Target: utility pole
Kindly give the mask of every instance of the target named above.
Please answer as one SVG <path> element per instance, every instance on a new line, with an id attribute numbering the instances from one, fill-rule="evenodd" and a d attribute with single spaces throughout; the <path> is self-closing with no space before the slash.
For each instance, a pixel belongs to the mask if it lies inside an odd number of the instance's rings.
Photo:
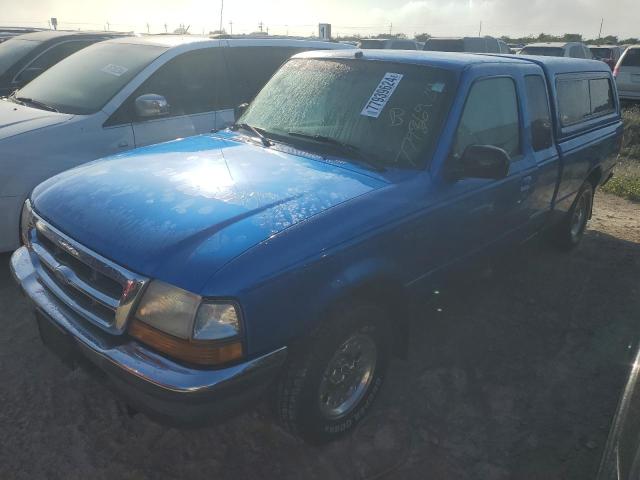
<path id="1" fill-rule="evenodd" d="M 392 34 L 392 25 L 393 27 L 392 21 L 389 26 L 389 36 L 393 35 Z"/>
<path id="2" fill-rule="evenodd" d="M 223 20 L 223 16 L 224 0 L 221 0 L 220 18 L 219 31 L 221 34 L 222 32 Z"/>
<path id="3" fill-rule="evenodd" d="M 231 21 L 229 22 L 230 30 L 230 34 L 233 35 L 233 22 Z"/>
<path id="4" fill-rule="evenodd" d="M 601 21 L 598 37 L 599 40 L 601 37 L 602 30 L 603 26 L 603 22 L 604 20 L 602 17 Z"/>
<path id="5" fill-rule="evenodd" d="M 479 27 L 479 31 L 478 35 L 480 38 L 482 31 L 482 21 L 480 21 Z"/>
<path id="6" fill-rule="evenodd" d="M 107 31 L 110 31 L 110 24 L 107 20 L 106 25 L 107 23 Z"/>
<path id="7" fill-rule="evenodd" d="M 164 25 L 165 29 L 165 33 L 168 33 L 168 27 L 166 22 Z"/>
<path id="8" fill-rule="evenodd" d="M 258 26 L 259 26 L 259 30 L 262 34 L 263 30 L 263 23 L 261 20 Z"/>
<path id="9" fill-rule="evenodd" d="M 150 32 L 150 26 L 148 22 L 146 24 L 147 30 L 148 35 Z"/>

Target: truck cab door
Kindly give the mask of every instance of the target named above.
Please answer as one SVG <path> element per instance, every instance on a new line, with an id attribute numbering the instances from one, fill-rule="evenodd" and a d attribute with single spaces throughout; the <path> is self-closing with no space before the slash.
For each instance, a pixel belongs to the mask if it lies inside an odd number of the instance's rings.
<path id="1" fill-rule="evenodd" d="M 457 232 L 460 253 L 464 254 L 519 235 L 525 235 L 522 231 L 529 218 L 528 204 L 531 193 L 535 188 L 537 168 L 523 141 L 523 125 L 516 80 L 510 76 L 481 77 L 472 84 L 455 134 L 451 151 L 442 172 L 455 171 L 467 148 L 474 145 L 486 145 L 503 149 L 510 158 L 509 170 L 505 178 L 474 178 L 470 176 L 461 176 L 446 182 L 441 193 L 448 199 L 450 214 L 458 219 L 462 231 Z"/>

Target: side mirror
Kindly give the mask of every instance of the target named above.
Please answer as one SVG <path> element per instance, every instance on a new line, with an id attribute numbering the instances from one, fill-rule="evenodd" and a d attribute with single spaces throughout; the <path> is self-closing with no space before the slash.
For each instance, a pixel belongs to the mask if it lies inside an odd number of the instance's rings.
<path id="1" fill-rule="evenodd" d="M 136 113 L 139 118 L 150 118 L 163 116 L 168 114 L 170 110 L 170 107 L 165 97 L 157 94 L 144 94 L 135 99 L 135 109 Z"/>
<path id="2" fill-rule="evenodd" d="M 465 150 L 459 161 L 458 167 L 456 171 L 458 178 L 474 178 L 501 179 L 506 177 L 508 173 L 510 164 L 510 157 L 506 151 L 498 147 L 487 145 L 470 145 Z"/>
<path id="3" fill-rule="evenodd" d="M 246 110 L 249 105 L 248 103 L 243 103 L 239 105 L 234 109 L 235 120 L 238 120 Z"/>

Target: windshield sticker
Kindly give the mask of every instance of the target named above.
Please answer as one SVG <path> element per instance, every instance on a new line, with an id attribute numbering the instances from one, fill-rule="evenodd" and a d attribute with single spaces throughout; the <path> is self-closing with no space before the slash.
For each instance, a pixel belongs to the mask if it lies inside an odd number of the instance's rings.
<path id="1" fill-rule="evenodd" d="M 431 90 L 438 93 L 442 93 L 444 90 L 445 84 L 441 82 L 436 83 L 432 84 L 431 85 Z"/>
<path id="2" fill-rule="evenodd" d="M 403 74 L 387 72 L 374 91 L 361 112 L 361 115 L 374 118 L 378 118 L 384 107 L 389 100 L 403 76 Z"/>
<path id="3" fill-rule="evenodd" d="M 127 72 L 129 70 L 125 67 L 113 64 L 109 64 L 107 65 L 101 69 L 101 71 L 118 77 Z"/>

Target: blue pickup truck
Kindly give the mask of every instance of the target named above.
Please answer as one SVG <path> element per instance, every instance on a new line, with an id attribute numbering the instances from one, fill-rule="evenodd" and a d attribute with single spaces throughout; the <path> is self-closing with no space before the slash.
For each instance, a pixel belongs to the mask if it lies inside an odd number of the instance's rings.
<path id="1" fill-rule="evenodd" d="M 548 229 L 563 249 L 579 243 L 592 208 L 594 190 L 610 177 L 621 144 L 622 126 L 615 85 L 607 65 L 598 61 L 428 52 L 338 51 L 299 54 L 286 63 L 244 111 L 233 128 L 136 150 L 67 171 L 37 186 L 23 208 L 21 224 L 22 246 L 10 259 L 14 276 L 33 303 L 42 340 L 68 362 L 92 361 L 132 406 L 168 421 L 195 422 L 225 415 L 269 393 L 282 424 L 311 442 L 329 441 L 354 428 L 371 407 L 381 387 L 390 358 L 406 349 L 411 301 L 427 297 L 443 274 Z"/>

